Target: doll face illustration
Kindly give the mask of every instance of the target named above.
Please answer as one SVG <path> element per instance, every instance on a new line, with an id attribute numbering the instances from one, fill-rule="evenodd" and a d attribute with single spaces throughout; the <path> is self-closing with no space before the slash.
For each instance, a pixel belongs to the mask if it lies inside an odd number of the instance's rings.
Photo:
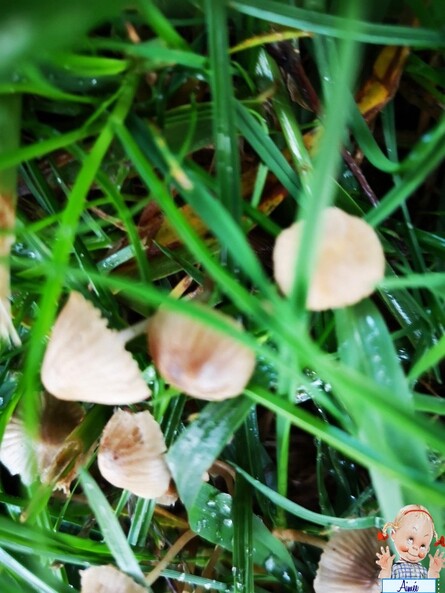
<path id="1" fill-rule="evenodd" d="M 394 543 L 401 560 L 412 563 L 420 562 L 428 553 L 433 535 L 431 523 L 426 516 L 422 516 L 422 513 L 413 513 L 405 516 L 399 527 L 392 536 Z"/>

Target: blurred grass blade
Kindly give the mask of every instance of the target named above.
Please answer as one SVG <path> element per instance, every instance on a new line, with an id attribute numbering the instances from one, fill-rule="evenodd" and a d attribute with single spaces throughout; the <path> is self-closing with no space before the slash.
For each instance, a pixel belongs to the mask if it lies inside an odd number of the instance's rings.
<path id="1" fill-rule="evenodd" d="M 272 103 L 286 141 L 290 157 L 298 174 L 300 181 L 306 192 L 309 191 L 308 182 L 312 169 L 312 161 L 304 143 L 303 135 L 298 124 L 295 112 L 289 98 L 289 93 L 283 82 L 281 73 L 277 65 L 267 53 L 265 50 L 260 50 L 256 70 L 256 74 L 259 79 L 261 88 L 266 84 L 270 87 L 274 87 L 275 91 L 272 99 Z"/>
<path id="2" fill-rule="evenodd" d="M 93 11 L 90 0 L 78 0 L 74 3 L 55 3 L 51 0 L 42 0 L 37 4 L 32 0 L 22 0 L 17 3 L 5 2 L 0 5 L 0 53 L 2 57 L 0 65 L 0 75 L 18 67 L 27 59 L 35 60 L 47 58 L 55 48 L 68 46 L 72 43 L 77 41 L 89 30 L 109 17 L 117 13 L 126 4 L 121 0 L 95 0 Z"/>
<path id="3" fill-rule="evenodd" d="M 58 135 L 53 138 L 42 140 L 28 146 L 24 146 L 19 149 L 0 155 L 0 169 L 14 166 L 26 161 L 41 157 L 65 147 L 75 142 L 97 133 L 97 126 L 91 128 L 87 126 L 64 134 Z"/>
<path id="4" fill-rule="evenodd" d="M 304 521 L 327 527 L 335 526 L 344 529 L 363 529 L 371 527 L 382 527 L 383 520 L 375 516 L 356 518 L 344 518 L 318 513 L 311 511 L 281 495 L 277 492 L 254 478 L 236 464 L 234 466 L 237 472 L 261 493 L 275 504 L 288 512 Z"/>
<path id="5" fill-rule="evenodd" d="M 79 475 L 81 484 L 98 523 L 101 529 L 104 539 L 112 554 L 118 567 L 123 571 L 129 574 L 137 581 L 143 584 L 144 576 L 138 562 L 135 557 L 123 532 L 118 520 L 104 495 L 96 483 L 86 470 L 81 470 Z"/>
<path id="6" fill-rule="evenodd" d="M 428 395 L 414 393 L 414 403 L 416 410 L 440 415 L 445 415 L 445 399 L 440 397 L 436 397 Z"/>
<path id="7" fill-rule="evenodd" d="M 390 478 L 397 481 L 416 492 L 418 497 L 429 497 L 432 502 L 439 503 L 445 497 L 445 487 L 437 482 L 432 482 L 432 476 L 430 472 L 420 471 L 396 461 L 388 463 L 385 456 L 381 451 L 380 443 L 374 442 L 368 445 L 334 426 L 323 421 L 304 410 L 296 407 L 288 402 L 257 387 L 246 389 L 245 393 L 253 400 L 279 415 L 287 419 L 294 425 L 312 434 L 353 460 L 370 469 L 372 468 L 385 474 Z M 356 385 L 355 380 L 349 385 L 347 381 L 337 379 L 339 390 L 346 390 L 349 398 L 353 398 L 355 393 L 363 389 L 363 384 Z M 409 428 L 415 429 L 415 418 Z M 425 425 L 425 432 L 429 426 Z"/>
<path id="8" fill-rule="evenodd" d="M 370 377 L 384 388 L 391 390 L 393 405 L 398 407 L 409 413 L 414 414 L 413 398 L 402 370 L 385 323 L 371 301 L 365 300 L 355 306 L 336 311 L 335 316 L 340 355 L 343 362 Z M 428 476 L 429 470 L 426 448 L 422 439 L 410 433 L 410 448 L 406 448 L 406 431 L 402 428 L 398 429 L 397 425 L 383 414 L 369 408 L 364 415 L 362 405 L 344 391 L 336 394 L 355 420 L 358 438 L 367 444 L 379 443 L 379 448 L 384 454 L 388 464 L 394 461 L 416 469 Z M 378 470 L 371 469 L 373 484 L 384 515 L 387 520 L 395 516 L 400 508 L 411 501 L 415 495 L 402 487 L 397 481 L 389 479 Z"/>
<path id="9" fill-rule="evenodd" d="M 0 565 L 17 576 L 21 580 L 30 585 L 33 589 L 39 593 L 75 593 L 75 590 L 70 586 L 66 585 L 55 579 L 51 573 L 45 574 L 45 582 L 38 575 L 31 571 L 4 550 L 0 548 Z"/>
<path id="10" fill-rule="evenodd" d="M 37 549 L 40 556 L 51 561 L 55 560 L 84 566 L 89 563 L 96 564 L 102 564 L 112 561 L 112 556 L 107 545 L 73 535 L 65 534 L 43 529 L 37 526 L 20 525 L 15 521 L 0 516 L 0 546 L 19 553 L 29 555 L 35 555 Z"/>
<path id="11" fill-rule="evenodd" d="M 231 74 L 229 53 L 226 5 L 226 0 L 204 0 L 204 5 L 206 17 L 209 48 L 210 70 L 210 82 L 212 94 L 213 122 L 216 164 L 219 198 L 233 218 L 235 222 L 240 223 L 242 209 L 241 202 L 239 151 L 235 125 L 234 94 Z M 221 245 L 225 249 L 225 242 Z"/>
<path id="12" fill-rule="evenodd" d="M 281 152 L 262 126 L 247 108 L 239 102 L 236 102 L 236 107 L 238 127 L 241 133 L 249 142 L 262 160 L 277 178 L 295 199 L 298 199 L 301 189 L 301 185 L 298 177 Z"/>
<path id="13" fill-rule="evenodd" d="M 423 354 L 415 363 L 409 372 L 408 377 L 410 381 L 415 381 L 428 370 L 439 363 L 445 356 L 445 335 L 443 335 L 437 343 L 431 348 L 425 352 Z"/>
<path id="14" fill-rule="evenodd" d="M 431 173 L 438 167 L 445 157 L 445 142 L 434 154 L 414 168 L 410 172 L 404 176 L 399 184 L 388 192 L 382 199 L 379 205 L 365 216 L 366 221 L 373 226 L 377 226 L 385 220 L 411 196 Z"/>
<path id="15" fill-rule="evenodd" d="M 349 113 L 344 109 L 356 72 L 358 46 L 348 38 L 340 43 L 338 50 L 333 43 L 329 45 L 330 53 L 329 78 L 335 81 L 335 85 L 330 91 L 330 95 L 325 97 L 326 111 L 323 121 L 323 135 L 314 160 L 313 171 L 307 178 L 298 216 L 304 222 L 297 260 L 295 264 L 295 276 L 289 300 L 294 307 L 299 318 L 303 319 L 306 315 L 306 302 L 308 288 L 316 256 L 316 246 L 321 232 L 320 228 L 323 212 L 332 202 L 337 188 L 335 180 L 341 161 L 341 148 L 346 136 Z M 359 9 L 356 5 L 348 4 L 349 14 L 356 14 Z M 346 19 L 342 24 L 351 32 L 352 21 Z M 331 87 L 325 86 L 325 93 Z"/>
<path id="16" fill-rule="evenodd" d="M 142 498 L 138 498 L 132 515 L 130 528 L 128 534 L 128 541 L 131 546 L 137 546 L 144 547 L 146 542 L 153 515 L 154 509 L 156 504 L 155 500 L 151 500 Z"/>
<path id="17" fill-rule="evenodd" d="M 445 273 L 429 273 L 425 274 L 409 274 L 399 277 L 388 277 L 383 279 L 379 285 L 384 289 L 394 289 L 394 290 L 406 288 L 426 288 L 434 291 L 436 290 L 443 296 L 445 293 Z"/>
<path id="18" fill-rule="evenodd" d="M 140 9 L 150 27 L 154 30 L 156 34 L 172 47 L 185 50 L 189 49 L 187 42 L 184 39 L 176 30 L 162 12 L 153 0 L 142 0 L 138 3 L 140 8 Z"/>
<path id="19" fill-rule="evenodd" d="M 382 24 L 353 19 L 349 19 L 335 15 L 307 10 L 276 1 L 270 0 L 263 0 L 259 3 L 255 0 L 230 0 L 229 5 L 235 9 L 259 19 L 287 27 L 292 27 L 323 35 L 345 39 L 353 39 L 357 41 L 382 45 L 386 44 L 393 45 L 409 45 L 413 47 L 445 47 L 445 41 L 440 31 L 431 29 L 415 28 Z"/>

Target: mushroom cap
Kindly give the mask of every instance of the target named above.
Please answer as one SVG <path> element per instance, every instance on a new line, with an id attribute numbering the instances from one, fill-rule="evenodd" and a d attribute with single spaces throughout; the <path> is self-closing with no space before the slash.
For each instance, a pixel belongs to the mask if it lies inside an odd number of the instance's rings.
<path id="1" fill-rule="evenodd" d="M 36 454 L 33 449 L 32 442 L 26 433 L 22 421 L 16 417 L 12 417 L 7 425 L 5 429 L 0 447 L 0 461 L 8 470 L 11 475 L 20 475 L 22 483 L 29 486 L 35 479 L 37 472 Z"/>
<path id="2" fill-rule="evenodd" d="M 168 491 L 171 477 L 164 456 L 166 448 L 163 436 L 159 425 L 148 411 L 139 412 L 135 414 L 121 410 L 117 410 L 105 426 L 101 439 L 98 452 L 98 467 L 103 477 L 113 485 L 128 490 L 138 496 L 151 499 L 163 496 Z"/>
<path id="3" fill-rule="evenodd" d="M 146 593 L 146 589 L 136 583 L 127 575 L 110 565 L 104 566 L 93 566 L 80 572 L 81 584 L 81 593 Z"/>
<path id="4" fill-rule="evenodd" d="M 320 311 L 332 308 L 339 308 L 357 303 L 372 293 L 376 285 L 384 276 L 385 261 L 383 249 L 376 233 L 372 227 L 362 219 L 348 214 L 336 207 L 330 207 L 323 212 L 321 236 L 307 298 L 307 309 L 314 311 Z M 283 293 L 290 294 L 296 270 L 296 262 L 305 221 L 299 221 L 281 232 L 276 240 L 273 253 L 274 276 Z"/>
<path id="5" fill-rule="evenodd" d="M 28 435 L 21 419 L 14 416 L 6 426 L 0 448 L 0 460 L 12 475 L 20 475 L 23 484 L 30 485 L 38 475 L 42 483 L 52 482 L 52 469 L 57 457 L 65 447 L 65 439 L 82 421 L 84 414 L 83 408 L 77 403 L 60 401 L 45 393 L 43 397 L 43 406 L 40 420 L 39 435 L 34 439 Z M 70 484 L 76 475 L 78 462 L 65 477 L 56 482 L 55 487 L 67 492 Z M 76 442 L 67 443 L 68 448 L 76 446 Z"/>
<path id="6" fill-rule="evenodd" d="M 380 584 L 378 576 L 380 570 L 376 563 L 376 554 L 380 549 L 380 544 L 377 539 L 378 530 L 374 528 L 358 530 L 338 530 L 333 533 L 321 556 L 314 583 L 314 593 L 380 593 Z"/>
<path id="7" fill-rule="evenodd" d="M 221 333 L 199 321 L 182 314 L 160 308 L 150 321 L 148 331 L 149 351 L 160 374 L 166 381 L 186 394 L 205 400 L 221 400 L 237 396 L 243 391 L 255 368 L 255 356 L 252 350 L 230 337 Z M 220 312 L 212 312 L 235 326 L 240 327 L 234 320 Z"/>
<path id="8" fill-rule="evenodd" d="M 106 321 L 98 310 L 78 292 L 72 292 L 54 325 L 44 358 L 41 373 L 42 382 L 47 390 L 57 398 L 65 400 L 77 400 L 101 404 L 122 405 L 139 402 L 149 397 L 151 393 L 141 375 L 138 365 L 127 350 L 119 332 L 109 329 Z"/>
<path id="9" fill-rule="evenodd" d="M 169 488 L 163 495 L 156 498 L 156 504 L 163 506 L 172 506 L 177 502 L 178 498 L 178 494 L 173 482 L 170 482 Z"/>

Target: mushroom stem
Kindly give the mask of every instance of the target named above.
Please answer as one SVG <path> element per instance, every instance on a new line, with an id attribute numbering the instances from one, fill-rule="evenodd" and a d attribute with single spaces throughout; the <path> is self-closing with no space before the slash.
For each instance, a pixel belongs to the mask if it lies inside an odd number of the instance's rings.
<path id="1" fill-rule="evenodd" d="M 124 344 L 139 336 L 140 335 L 144 334 L 147 330 L 149 319 L 145 319 L 129 327 L 119 331 L 118 334 L 119 338 Z"/>
<path id="2" fill-rule="evenodd" d="M 161 575 L 162 572 L 168 565 L 187 544 L 190 540 L 198 535 L 191 530 L 188 530 L 180 536 L 177 540 L 171 547 L 164 557 L 156 566 L 146 577 L 145 580 L 148 585 L 152 585 Z"/>
<path id="3" fill-rule="evenodd" d="M 272 534 L 285 543 L 291 543 L 296 542 L 313 546 L 321 549 L 325 549 L 327 542 L 326 540 L 321 538 L 304 532 L 299 530 L 291 529 L 274 529 Z"/>

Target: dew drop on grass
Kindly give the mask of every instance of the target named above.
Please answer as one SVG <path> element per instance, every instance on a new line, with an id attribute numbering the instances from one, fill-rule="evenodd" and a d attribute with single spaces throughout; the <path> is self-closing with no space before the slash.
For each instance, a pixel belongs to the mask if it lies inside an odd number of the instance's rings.
<path id="1" fill-rule="evenodd" d="M 266 571 L 275 576 L 281 581 L 287 583 L 292 583 L 293 579 L 286 568 L 280 560 L 273 553 L 266 558 L 264 565 Z"/>
<path id="2" fill-rule="evenodd" d="M 201 519 L 197 521 L 196 527 L 196 531 L 198 534 L 208 529 L 208 521 L 206 520 Z"/>
<path id="3" fill-rule="evenodd" d="M 218 497 L 217 502 L 218 509 L 221 514 L 226 517 L 231 516 L 231 505 L 226 501 L 225 496 L 220 496 L 222 497 Z"/>

